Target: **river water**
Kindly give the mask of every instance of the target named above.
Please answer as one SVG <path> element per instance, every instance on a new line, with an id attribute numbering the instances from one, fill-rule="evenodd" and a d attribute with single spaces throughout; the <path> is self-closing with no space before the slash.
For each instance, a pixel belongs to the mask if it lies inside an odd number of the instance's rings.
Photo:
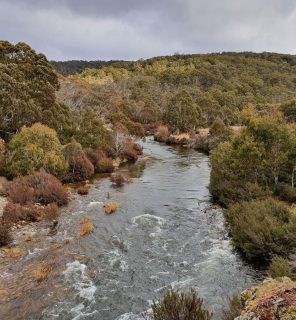
<path id="1" fill-rule="evenodd" d="M 135 164 L 126 166 L 120 169 L 123 175 L 134 178 L 132 182 L 118 188 L 111 186 L 108 177 L 93 179 L 90 193 L 86 196 L 78 196 L 62 209 L 59 226 L 56 234 L 43 236 L 38 243 L 38 250 L 34 253 L 33 248 L 18 261 L 10 267 L 2 281 L 21 270 L 28 261 L 55 261 L 55 270 L 44 285 L 38 283 L 38 290 L 31 284 L 31 291 L 25 289 L 27 298 L 17 297 L 0 310 L 9 319 L 56 319 L 143 320 L 141 313 L 149 309 L 152 300 L 158 300 L 168 288 L 185 291 L 194 286 L 208 308 L 214 311 L 215 315 L 214 319 L 220 319 L 221 308 L 225 306 L 229 297 L 258 282 L 258 272 L 245 264 L 237 253 L 232 249 L 224 223 L 222 210 L 213 204 L 208 189 L 210 171 L 208 156 L 187 148 L 163 145 L 148 139 L 144 144 L 144 156 Z M 77 233 L 80 227 L 79 220 L 83 217 L 88 217 L 94 226 L 94 232 L 81 239 L 77 239 Z M 120 204 L 120 208 L 113 214 L 108 216 L 103 213 L 103 204 L 114 201 Z M 24 310 L 23 306 L 30 295 L 31 308 Z M 49 244 L 60 244 L 61 248 L 49 251 Z M 22 313 L 26 311 L 26 317 L 22 318 Z"/>

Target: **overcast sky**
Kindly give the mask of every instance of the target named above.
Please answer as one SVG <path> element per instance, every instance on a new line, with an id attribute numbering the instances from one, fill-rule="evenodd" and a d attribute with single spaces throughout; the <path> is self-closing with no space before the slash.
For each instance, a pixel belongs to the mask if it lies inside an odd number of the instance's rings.
<path id="1" fill-rule="evenodd" d="M 254 51 L 258 52 L 267 51 L 296 54 L 296 0 L 0 0 L 0 38 L 15 43 L 21 41 L 30 44 L 36 51 L 45 53 L 48 59 L 60 60 L 79 59 L 87 60 L 136 59 L 178 53 L 200 53 L 230 51 Z"/>

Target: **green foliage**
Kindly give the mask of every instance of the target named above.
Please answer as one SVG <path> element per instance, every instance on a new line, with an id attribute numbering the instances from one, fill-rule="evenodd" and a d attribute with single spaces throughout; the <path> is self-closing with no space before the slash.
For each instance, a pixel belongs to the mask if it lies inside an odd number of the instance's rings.
<path id="1" fill-rule="evenodd" d="M 197 295 L 196 291 L 192 289 L 190 293 L 179 293 L 172 291 L 168 291 L 164 297 L 163 300 L 158 303 L 154 302 L 152 306 L 153 316 L 153 320 L 209 320 L 212 318 L 212 314 L 203 307 L 203 302 Z"/>
<path id="2" fill-rule="evenodd" d="M 19 133 L 14 135 L 8 145 L 8 153 L 7 158 L 8 170 L 12 176 L 20 176 L 30 174 L 32 174 L 42 168 L 43 168 L 48 172 L 56 175 L 66 170 L 67 169 L 67 165 L 62 153 L 62 146 L 55 131 L 39 123 L 35 123 L 32 127 L 27 128 L 23 127 Z"/>
<path id="3" fill-rule="evenodd" d="M 291 203 L 296 203 L 296 188 L 294 187 L 292 187 L 286 184 L 277 184 L 275 187 L 274 191 L 274 195 L 278 197 L 281 200 Z"/>
<path id="4" fill-rule="evenodd" d="M 292 278 L 293 276 L 293 274 L 290 266 L 289 265 L 288 261 L 282 257 L 276 256 L 274 256 L 271 261 L 268 271 L 269 276 L 273 278 L 282 277 L 286 276 Z"/>
<path id="5" fill-rule="evenodd" d="M 231 234 L 233 238 L 234 245 L 240 249 L 245 255 L 248 260 L 256 259 L 267 260 L 273 255 L 277 255 L 287 257 L 294 249 L 296 245 L 296 216 L 290 212 L 286 205 L 271 198 L 266 200 L 256 201 L 244 202 L 231 206 L 226 213 L 226 217 L 230 227 Z"/>
<path id="6" fill-rule="evenodd" d="M 7 139 L 24 125 L 29 126 L 36 122 L 41 122 L 58 130 L 62 124 L 66 122 L 68 115 L 68 108 L 55 102 L 55 91 L 59 89 L 58 77 L 54 70 L 42 54 L 37 54 L 26 43 L 20 43 L 13 45 L 6 41 L 0 41 L 0 80 L 2 88 L 0 95 L 1 106 L 0 111 L 0 137 Z"/>
<path id="7" fill-rule="evenodd" d="M 288 122 L 295 123 L 296 121 L 296 100 L 292 100 L 292 101 L 285 103 L 280 106 L 280 111 L 282 111 L 287 121 Z"/>
<path id="8" fill-rule="evenodd" d="M 279 181 L 290 184 L 293 177 L 296 156 L 295 131 L 288 125 L 283 120 L 278 114 L 259 116 L 247 112 L 243 114 L 242 119 L 245 127 L 240 134 L 233 137 L 230 141 L 220 144 L 213 152 L 210 158 L 212 167 L 211 176 L 210 189 L 214 197 L 223 204 L 226 205 L 234 201 L 248 200 L 253 198 L 262 197 L 266 191 L 279 183 Z M 248 190 L 247 197 L 241 198 L 237 192 L 240 189 L 239 185 Z M 237 190 L 233 190 L 234 187 L 239 187 Z"/>
<path id="9" fill-rule="evenodd" d="M 173 130 L 180 130 L 183 132 L 187 132 L 198 127 L 201 122 L 201 111 L 200 107 L 196 104 L 190 95 L 187 90 L 182 90 L 174 95 L 169 102 L 166 111 L 164 115 L 165 120 Z"/>
<path id="10" fill-rule="evenodd" d="M 209 131 L 210 136 L 208 141 L 209 149 L 212 150 L 216 147 L 222 142 L 229 141 L 232 135 L 232 132 L 230 128 L 226 126 L 221 118 L 217 118 L 212 124 Z"/>
<path id="11" fill-rule="evenodd" d="M 240 315 L 241 312 L 243 308 L 243 304 L 239 295 L 234 295 L 233 297 L 229 299 L 228 303 L 228 307 L 227 309 L 223 311 L 222 320 L 233 320 Z"/>

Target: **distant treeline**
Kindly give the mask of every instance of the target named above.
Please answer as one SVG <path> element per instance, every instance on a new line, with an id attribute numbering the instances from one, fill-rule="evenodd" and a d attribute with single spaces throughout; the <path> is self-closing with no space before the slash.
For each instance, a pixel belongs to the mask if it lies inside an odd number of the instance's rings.
<path id="1" fill-rule="evenodd" d="M 101 60 L 91 61 L 75 60 L 71 60 L 69 61 L 50 61 L 50 63 L 54 68 L 57 72 L 65 76 L 72 75 L 74 74 L 83 72 L 85 69 L 90 68 L 100 68 L 109 66 L 113 66 L 122 68 L 126 67 L 131 64 L 131 62 L 118 60 L 103 61 Z"/>
<path id="2" fill-rule="evenodd" d="M 224 52 L 220 53 L 200 54 L 182 55 L 184 54 L 176 54 L 172 56 L 160 56 L 145 60 L 138 60 L 142 64 L 149 64 L 159 60 L 166 59 L 172 61 L 182 59 L 191 58 L 213 58 L 221 56 L 228 56 L 250 58 L 257 58 L 277 63 L 286 63 L 292 66 L 296 66 L 296 55 L 282 54 L 266 52 L 261 53 L 245 52 Z M 80 60 L 70 60 L 68 61 L 50 61 L 50 63 L 56 70 L 56 71 L 65 76 L 71 75 L 82 72 L 86 69 L 91 68 L 100 68 L 104 67 L 111 66 L 119 68 L 132 69 L 134 61 L 114 60 L 107 61 L 99 60 L 90 61 Z"/>

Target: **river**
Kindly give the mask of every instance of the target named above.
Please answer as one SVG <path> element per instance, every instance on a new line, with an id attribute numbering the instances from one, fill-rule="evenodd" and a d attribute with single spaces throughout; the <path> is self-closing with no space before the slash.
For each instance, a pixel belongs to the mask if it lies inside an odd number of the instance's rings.
<path id="1" fill-rule="evenodd" d="M 107 176 L 93 179 L 90 193 L 85 196 L 75 196 L 68 206 L 61 209 L 60 222 L 56 233 L 48 235 L 48 230 L 44 226 L 37 232 L 39 241 L 33 241 L 34 249 L 26 247 L 24 255 L 11 266 L 6 265 L 5 274 L 1 279 L 5 285 L 14 274 L 19 274 L 19 279 L 26 279 L 24 270 L 41 261 L 54 261 L 54 269 L 45 285 L 41 283 L 37 285 L 30 284 L 31 291 L 27 290 L 28 280 L 22 280 L 25 294 L 7 303 L 4 308 L 0 303 L 0 313 L 12 319 L 39 319 L 45 320 L 60 319 L 139 320 L 144 318 L 140 314 L 149 308 L 152 300 L 158 300 L 169 287 L 184 291 L 194 287 L 205 302 L 206 307 L 214 311 L 214 319 L 220 319 L 220 311 L 226 304 L 229 297 L 256 283 L 258 279 L 258 272 L 248 266 L 232 248 L 224 222 L 222 209 L 213 204 L 208 188 L 210 172 L 208 156 L 188 148 L 167 146 L 148 139 L 143 144 L 145 155 L 134 164 L 124 166 L 119 170 L 123 175 L 133 178 L 133 182 L 126 184 L 122 187 L 113 187 Z M 94 232 L 78 240 L 77 233 L 80 227 L 79 220 L 86 216 L 94 226 Z M 104 215 L 102 204 L 113 201 L 119 203 L 120 207 L 113 215 Z M 25 309 L 23 305 L 29 301 L 31 307 Z M 20 313 L 27 316 L 22 318 Z"/>

